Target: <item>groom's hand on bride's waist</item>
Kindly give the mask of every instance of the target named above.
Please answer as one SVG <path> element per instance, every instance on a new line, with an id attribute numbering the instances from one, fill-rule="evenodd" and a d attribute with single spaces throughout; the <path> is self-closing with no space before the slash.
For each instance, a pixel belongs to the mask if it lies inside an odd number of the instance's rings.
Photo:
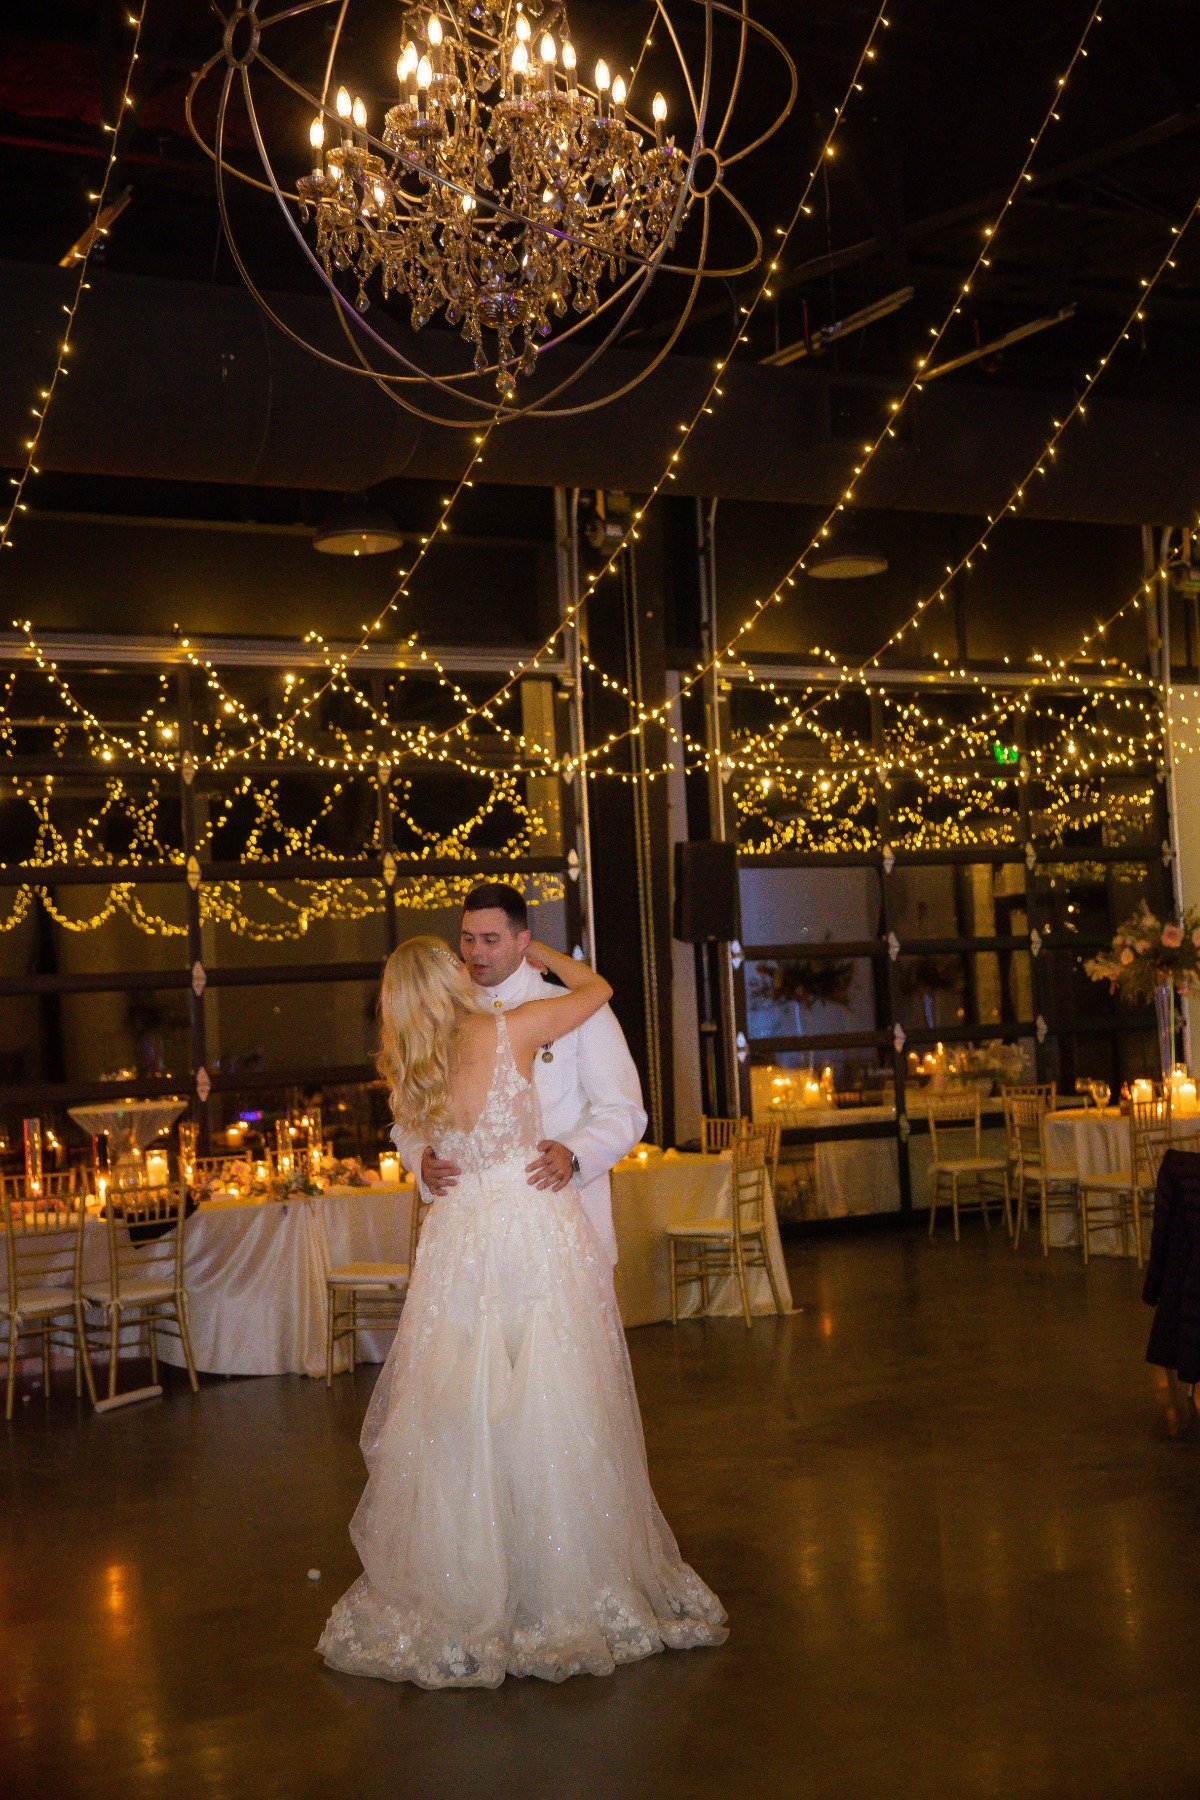
<path id="1" fill-rule="evenodd" d="M 530 1179 L 530 1185 L 539 1189 L 561 1190 L 569 1184 L 577 1170 L 573 1153 L 563 1144 L 553 1140 L 545 1140 L 538 1144 L 539 1155 L 536 1160 L 525 1166 Z"/>
<path id="2" fill-rule="evenodd" d="M 432 1147 L 428 1146 L 423 1151 L 421 1163 L 421 1182 L 426 1192 L 438 1198 L 455 1186 L 461 1174 L 461 1170 L 449 1160 L 438 1157 Z"/>

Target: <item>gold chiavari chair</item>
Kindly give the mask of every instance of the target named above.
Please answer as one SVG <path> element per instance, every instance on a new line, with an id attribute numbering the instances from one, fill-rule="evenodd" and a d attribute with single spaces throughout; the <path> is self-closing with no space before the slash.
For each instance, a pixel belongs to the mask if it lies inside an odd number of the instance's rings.
<path id="1" fill-rule="evenodd" d="M 358 1333 L 394 1329 L 398 1324 L 409 1286 L 421 1229 L 432 1203 L 423 1200 L 418 1183 L 413 1184 L 407 1261 L 402 1263 L 354 1262 L 333 1267 L 327 1276 L 327 1387 L 332 1385 L 336 1344 L 347 1337 L 350 1341 L 350 1368 L 355 1368 Z"/>
<path id="2" fill-rule="evenodd" d="M 84 1281 L 82 1291 L 85 1303 L 104 1310 L 108 1324 L 108 1401 L 116 1397 L 121 1334 L 124 1329 L 146 1330 L 153 1383 L 158 1381 L 157 1334 L 162 1330 L 180 1339 L 192 1392 L 199 1391 L 189 1331 L 185 1285 L 185 1188 L 181 1183 L 109 1190 L 104 1207 L 109 1252 L 107 1281 Z M 93 1403 L 97 1397 L 85 1341 L 84 1366 Z"/>
<path id="3" fill-rule="evenodd" d="M 1170 1090 L 1162 1089 L 1153 1099 L 1132 1101 L 1129 1118 L 1129 1164 L 1123 1171 L 1079 1176 L 1081 1242 L 1085 1264 L 1089 1259 L 1091 1233 L 1106 1229 L 1119 1230 L 1123 1246 L 1132 1237 L 1136 1262 L 1140 1269 L 1144 1262 L 1143 1216 L 1152 1217 L 1154 1191 L 1163 1154 L 1171 1143 L 1172 1129 Z"/>
<path id="4" fill-rule="evenodd" d="M 924 1108 L 929 1124 L 931 1155 L 930 1178 L 929 1238 L 933 1238 L 939 1204 L 948 1199 L 951 1207 L 955 1242 L 960 1238 L 960 1213 L 968 1207 L 980 1210 L 986 1227 L 990 1229 L 989 1201 L 994 1198 L 1001 1205 L 1010 1237 L 1013 1231 L 1007 1157 L 987 1157 L 982 1154 L 981 1100 L 977 1089 L 969 1095 L 927 1094 Z"/>
<path id="5" fill-rule="evenodd" d="M 732 1148 L 739 1138 L 752 1129 L 751 1122 L 748 1118 L 720 1118 L 703 1115 L 701 1122 L 701 1149 L 704 1154 L 718 1154 Z"/>
<path id="6" fill-rule="evenodd" d="M 73 1351 L 76 1394 L 81 1395 L 85 1348 L 80 1289 L 84 1229 L 87 1219 L 85 1196 L 78 1188 L 55 1196 L 30 1194 L 23 1185 L 14 1189 L 6 1180 L 0 1202 L 4 1230 L 7 1286 L 0 1298 L 0 1320 L 5 1324 L 7 1341 L 6 1420 L 13 1419 L 18 1344 L 21 1337 L 40 1337 L 44 1392 L 50 1395 L 52 1347 L 65 1347 Z"/>
<path id="7" fill-rule="evenodd" d="M 727 1220 L 699 1221 L 668 1228 L 673 1325 L 678 1323 L 678 1299 L 680 1287 L 700 1284 L 703 1310 L 707 1311 L 711 1297 L 711 1284 L 728 1276 L 737 1276 L 746 1326 L 752 1323 L 748 1278 L 751 1269 L 765 1268 L 777 1314 L 787 1313 L 769 1258 L 766 1236 L 767 1178 L 767 1144 L 763 1133 L 746 1131 L 733 1139 L 731 1165 L 731 1217 Z"/>
<path id="8" fill-rule="evenodd" d="M 84 1192 L 86 1185 L 85 1171 L 80 1166 L 72 1166 L 62 1170 L 43 1170 L 40 1188 L 41 1196 L 50 1199 L 69 1198 Z M 27 1177 L 22 1174 L 0 1176 L 0 1190 L 15 1195 L 27 1195 Z"/>
<path id="9" fill-rule="evenodd" d="M 1073 1165 L 1054 1166 L 1049 1153 L 1048 1121 L 1056 1100 L 1056 1083 L 1022 1087 L 1007 1087 L 1002 1090 L 1011 1185 L 1015 1185 L 1016 1197 L 1013 1244 L 1017 1248 L 1023 1231 L 1028 1228 L 1028 1212 L 1031 1191 L 1036 1197 L 1043 1254 L 1049 1255 L 1049 1217 L 1051 1210 L 1069 1211 L 1079 1219 L 1078 1175 Z"/>

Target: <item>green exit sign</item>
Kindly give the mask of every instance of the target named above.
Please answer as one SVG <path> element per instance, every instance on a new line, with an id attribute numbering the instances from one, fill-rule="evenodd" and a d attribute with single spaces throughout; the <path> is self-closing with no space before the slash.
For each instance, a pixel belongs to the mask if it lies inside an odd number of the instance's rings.
<path id="1" fill-rule="evenodd" d="M 1019 748 L 1014 745 L 1006 745 L 996 739 L 992 746 L 993 759 L 997 764 L 1005 766 L 1014 766 L 1019 764 Z"/>

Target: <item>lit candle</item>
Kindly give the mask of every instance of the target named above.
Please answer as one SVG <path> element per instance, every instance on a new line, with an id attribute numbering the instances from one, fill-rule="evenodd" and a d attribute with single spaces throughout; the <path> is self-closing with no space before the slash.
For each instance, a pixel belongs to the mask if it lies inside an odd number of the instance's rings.
<path id="1" fill-rule="evenodd" d="M 41 1123 L 39 1118 L 28 1118 L 23 1121 L 25 1167 L 26 1185 L 29 1193 L 36 1197 L 41 1195 L 43 1187 L 43 1148 Z"/>
<path id="2" fill-rule="evenodd" d="M 441 20 L 435 14 L 429 18 L 426 35 L 430 48 L 432 71 L 434 75 L 441 75 L 443 68 L 443 42 L 444 34 Z"/>
<path id="3" fill-rule="evenodd" d="M 597 62 L 595 70 L 595 81 L 598 94 L 598 111 L 601 121 L 607 117 L 608 93 L 610 85 L 610 72 L 606 62 L 602 59 Z"/>
<path id="4" fill-rule="evenodd" d="M 1134 1103 L 1141 1104 L 1150 1103 L 1154 1097 L 1152 1081 L 1145 1078 L 1139 1078 L 1132 1083 L 1131 1096 Z"/>
<path id="5" fill-rule="evenodd" d="M 400 1165 L 398 1156 L 393 1153 L 384 1152 L 380 1155 L 379 1164 L 380 1180 L 383 1185 L 392 1186 L 398 1186 L 400 1181 Z"/>
<path id="6" fill-rule="evenodd" d="M 256 1179 L 265 1183 L 268 1175 L 268 1164 L 264 1161 L 257 1161 L 254 1166 L 254 1171 Z"/>
<path id="7" fill-rule="evenodd" d="M 662 93 L 655 93 L 652 105 L 652 112 L 655 128 L 656 143 L 661 147 L 663 140 L 663 128 L 667 115 L 667 103 Z"/>
<path id="8" fill-rule="evenodd" d="M 322 158 L 321 153 L 324 142 L 324 124 L 322 118 L 318 117 L 313 120 L 309 130 L 309 141 L 314 153 L 313 164 L 313 172 L 314 178 L 319 178 L 322 173 Z"/>
<path id="9" fill-rule="evenodd" d="M 145 1162 L 146 1180 L 150 1186 L 165 1186 L 169 1179 L 169 1167 L 167 1154 L 163 1149 L 147 1151 Z"/>
<path id="10" fill-rule="evenodd" d="M 1176 1097 L 1176 1109 L 1180 1116 L 1195 1117 L 1200 1111 L 1200 1100 L 1198 1096 L 1197 1083 L 1191 1079 L 1185 1079 L 1180 1083 Z"/>

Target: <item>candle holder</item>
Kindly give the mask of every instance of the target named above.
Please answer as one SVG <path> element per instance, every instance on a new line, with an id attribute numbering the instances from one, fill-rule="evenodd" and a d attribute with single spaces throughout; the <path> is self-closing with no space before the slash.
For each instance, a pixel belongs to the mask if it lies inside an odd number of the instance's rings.
<path id="1" fill-rule="evenodd" d="M 190 1184 L 195 1177 L 198 1140 L 198 1128 L 196 1122 L 190 1119 L 182 1119 L 178 1126 L 178 1148 L 181 1181 Z"/>
<path id="2" fill-rule="evenodd" d="M 292 1130 L 289 1119 L 280 1117 L 275 1121 L 276 1157 L 277 1172 L 281 1175 L 291 1174 L 293 1167 Z"/>
<path id="3" fill-rule="evenodd" d="M 322 1110 L 319 1104 L 310 1106 L 308 1114 L 308 1155 L 309 1167 L 312 1174 L 320 1174 L 323 1151 L 323 1123 Z"/>
<path id="4" fill-rule="evenodd" d="M 44 1188 L 42 1126 L 39 1118 L 28 1118 L 23 1121 L 23 1133 L 26 1187 L 28 1192 L 35 1197 L 40 1197 Z"/>
<path id="5" fill-rule="evenodd" d="M 96 1197 L 102 1206 L 105 1202 L 110 1183 L 109 1137 L 107 1132 L 102 1132 L 92 1136 L 92 1166 Z"/>

